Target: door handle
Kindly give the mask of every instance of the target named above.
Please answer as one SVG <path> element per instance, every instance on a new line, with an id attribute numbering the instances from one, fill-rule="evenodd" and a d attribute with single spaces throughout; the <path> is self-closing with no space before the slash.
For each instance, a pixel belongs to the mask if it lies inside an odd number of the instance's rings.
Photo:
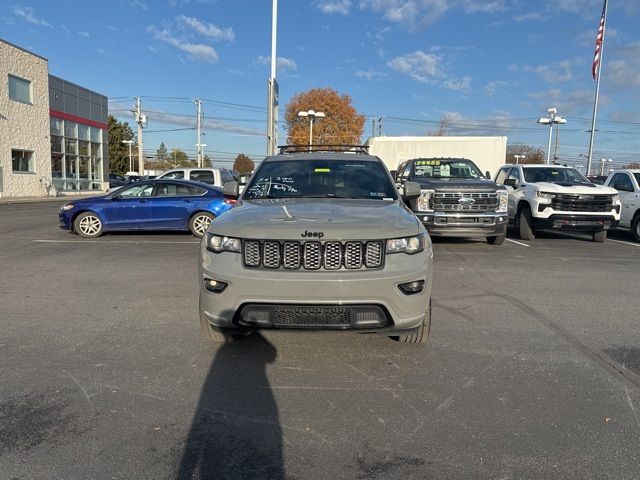
<path id="1" fill-rule="evenodd" d="M 138 200 L 139 203 L 145 203 L 148 201 L 146 200 Z"/>

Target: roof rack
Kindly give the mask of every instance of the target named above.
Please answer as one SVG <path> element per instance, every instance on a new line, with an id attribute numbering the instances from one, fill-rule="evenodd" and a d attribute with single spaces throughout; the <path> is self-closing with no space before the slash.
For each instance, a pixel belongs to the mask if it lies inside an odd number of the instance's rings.
<path id="1" fill-rule="evenodd" d="M 279 150 L 279 154 L 314 152 L 344 152 L 362 154 L 368 154 L 369 145 L 338 144 L 310 145 L 300 144 L 295 145 L 282 145 L 278 146 Z"/>

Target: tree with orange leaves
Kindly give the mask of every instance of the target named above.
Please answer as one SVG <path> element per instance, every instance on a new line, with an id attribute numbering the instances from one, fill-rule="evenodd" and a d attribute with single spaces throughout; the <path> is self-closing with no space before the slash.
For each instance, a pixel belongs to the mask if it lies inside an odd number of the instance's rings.
<path id="1" fill-rule="evenodd" d="M 310 124 L 308 117 L 297 117 L 300 111 L 314 110 L 323 112 L 326 117 L 316 119 L 313 126 L 313 145 L 349 144 L 360 144 L 365 122 L 365 117 L 357 112 L 349 95 L 340 95 L 334 90 L 330 88 L 315 88 L 304 92 L 295 94 L 287 105 L 285 112 L 285 125 L 288 131 L 287 144 L 292 145 L 308 145 Z"/>

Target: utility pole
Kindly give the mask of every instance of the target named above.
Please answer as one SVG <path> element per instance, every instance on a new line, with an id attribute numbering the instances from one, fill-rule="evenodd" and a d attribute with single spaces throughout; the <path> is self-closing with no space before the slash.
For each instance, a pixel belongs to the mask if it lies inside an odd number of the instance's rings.
<path id="1" fill-rule="evenodd" d="M 196 131 L 197 138 L 196 136 L 197 158 L 197 165 L 199 168 L 202 167 L 202 155 L 201 138 L 202 116 L 202 101 L 199 99 L 194 99 L 194 103 L 196 104 L 197 110 L 196 127 L 197 133 Z"/>
<path id="2" fill-rule="evenodd" d="M 375 136 L 375 126 L 376 122 L 375 118 L 372 118 L 371 120 L 372 128 L 372 132 L 371 137 L 374 138 Z"/>
<path id="3" fill-rule="evenodd" d="M 278 141 L 278 114 L 279 92 L 279 86 L 276 77 L 276 69 L 277 55 L 276 51 L 277 37 L 277 10 L 278 0 L 272 0 L 272 26 L 271 49 L 271 68 L 270 77 L 268 81 L 268 90 L 267 129 L 267 155 L 274 155 Z"/>
<path id="4" fill-rule="evenodd" d="M 136 103 L 133 113 L 134 113 L 134 117 L 138 127 L 137 139 L 138 147 L 138 172 L 140 176 L 144 175 L 144 167 L 143 144 L 143 129 L 146 128 L 147 118 L 142 112 L 141 97 L 135 97 Z"/>
<path id="5" fill-rule="evenodd" d="M 383 136 L 383 117 L 379 117 L 378 120 L 378 136 Z"/>

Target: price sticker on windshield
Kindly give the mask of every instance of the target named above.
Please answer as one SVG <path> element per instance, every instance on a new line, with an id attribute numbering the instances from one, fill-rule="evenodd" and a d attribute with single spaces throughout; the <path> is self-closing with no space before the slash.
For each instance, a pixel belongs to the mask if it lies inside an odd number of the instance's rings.
<path id="1" fill-rule="evenodd" d="M 441 164 L 441 160 L 419 160 L 415 162 L 415 165 L 420 166 L 440 166 Z"/>

